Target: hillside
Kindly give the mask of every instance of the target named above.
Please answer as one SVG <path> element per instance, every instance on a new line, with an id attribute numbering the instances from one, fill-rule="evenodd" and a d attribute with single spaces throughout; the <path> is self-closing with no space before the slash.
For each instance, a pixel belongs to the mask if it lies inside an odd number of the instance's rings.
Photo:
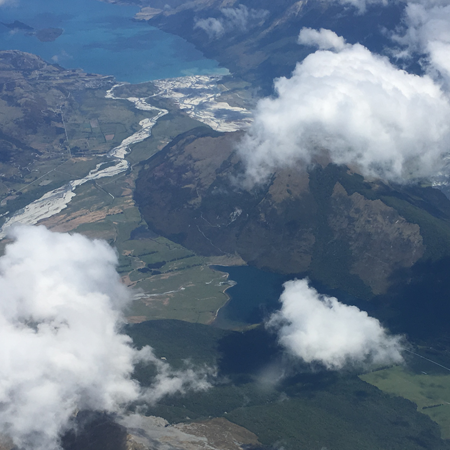
<path id="1" fill-rule="evenodd" d="M 250 83 L 264 95 L 271 92 L 274 78 L 290 75 L 297 62 L 306 57 L 310 49 L 298 45 L 297 41 L 299 32 L 302 27 L 322 28 L 330 29 L 343 36 L 351 43 L 359 42 L 373 51 L 381 52 L 388 41 L 383 29 L 392 29 L 398 24 L 404 4 L 394 2 L 386 7 L 371 6 L 370 14 L 362 15 L 353 7 L 344 7 L 331 2 L 312 0 L 285 0 L 274 2 L 267 0 L 197 0 L 188 2 L 148 0 L 126 0 L 127 3 L 137 4 L 143 8 L 137 19 L 146 20 L 151 25 L 173 34 L 177 34 L 192 43 L 208 57 L 216 60 L 236 77 L 240 77 Z M 228 15 L 222 10 L 233 7 L 235 13 Z M 217 29 L 217 23 L 222 24 L 222 29 Z"/>
<path id="2" fill-rule="evenodd" d="M 342 289 L 359 297 L 367 298 L 386 292 L 397 272 L 412 267 L 419 261 L 436 261 L 448 255 L 450 247 L 450 202 L 441 192 L 430 187 L 405 187 L 385 184 L 379 181 L 367 181 L 360 175 L 344 167 L 323 162 L 305 170 L 300 166 L 275 172 L 269 183 L 247 190 L 236 182 L 242 170 L 242 164 L 233 148 L 240 134 L 221 134 L 200 128 L 180 136 L 147 162 L 137 181 L 135 197 L 144 218 L 153 230 L 203 255 L 239 254 L 248 264 L 286 274 L 306 274 L 333 287 Z"/>

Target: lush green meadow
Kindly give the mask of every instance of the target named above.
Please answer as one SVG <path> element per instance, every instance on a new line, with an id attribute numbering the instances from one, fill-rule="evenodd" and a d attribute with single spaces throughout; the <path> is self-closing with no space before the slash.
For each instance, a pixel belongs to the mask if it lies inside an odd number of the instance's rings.
<path id="1" fill-rule="evenodd" d="M 375 386 L 384 392 L 395 396 L 399 396 L 409 400 L 417 406 L 417 410 L 422 413 L 427 415 L 440 426 L 442 437 L 446 439 L 450 439 L 450 374 L 426 372 L 425 369 L 419 373 L 415 373 L 406 367 L 400 366 L 397 366 L 386 369 L 373 372 L 360 376 L 361 379 Z"/>

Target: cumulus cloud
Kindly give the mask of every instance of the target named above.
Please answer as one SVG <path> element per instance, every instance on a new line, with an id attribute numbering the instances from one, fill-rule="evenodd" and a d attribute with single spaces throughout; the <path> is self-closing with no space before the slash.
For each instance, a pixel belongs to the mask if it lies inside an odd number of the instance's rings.
<path id="1" fill-rule="evenodd" d="M 398 43 L 403 47 L 402 51 L 397 53 L 397 56 L 404 57 L 411 57 L 415 54 L 424 54 L 428 56 L 423 62 L 430 74 L 436 77 L 436 75 L 446 78 L 447 84 L 450 78 L 450 5 L 448 1 L 440 0 L 423 0 L 419 1 L 410 1 L 406 6 L 402 25 L 393 36 L 394 41 Z"/>
<path id="2" fill-rule="evenodd" d="M 19 448 L 53 450 L 59 448 L 59 436 L 70 427 L 72 414 L 78 410 L 117 412 L 125 405 L 142 397 L 147 401 L 156 401 L 164 395 L 190 388 L 207 389 L 206 372 L 200 375 L 191 369 L 184 371 L 172 371 L 168 365 L 155 357 L 150 346 L 138 351 L 132 347 L 131 338 L 119 332 L 123 321 L 122 312 L 130 300 L 129 292 L 122 284 L 116 271 L 117 255 L 104 241 L 96 240 L 92 241 L 80 235 L 52 233 L 43 227 L 16 227 L 8 235 L 16 241 L 7 246 L 5 255 L 0 258 L 0 359 L 1 363 L 0 384 L 0 433 L 9 436 Z M 156 365 L 157 375 L 151 388 L 143 391 L 131 377 L 136 362 L 148 362 Z"/>
<path id="3" fill-rule="evenodd" d="M 309 286 L 307 279 L 288 282 L 284 284 L 284 291 L 280 298 L 282 305 L 281 310 L 273 314 L 268 323 L 268 327 L 277 331 L 280 344 L 286 348 L 288 352 L 308 363 L 321 363 L 327 368 L 333 370 L 339 370 L 349 365 L 359 367 L 399 363 L 403 361 L 402 354 L 402 338 L 398 336 L 390 336 L 377 319 L 371 317 L 366 313 L 353 306 L 348 306 L 339 302 L 336 298 L 320 295 L 316 290 Z"/>
<path id="4" fill-rule="evenodd" d="M 214 39 L 218 38 L 229 32 L 243 32 L 247 31 L 251 28 L 262 25 L 270 12 L 265 10 L 255 9 L 249 9 L 244 5 L 240 5 L 235 8 L 222 8 L 220 11 L 222 17 L 216 18 L 197 19 L 193 27 L 196 28 L 202 29 L 208 34 L 209 38 Z"/>
<path id="5" fill-rule="evenodd" d="M 450 135 L 450 105 L 447 95 L 429 76 L 420 77 L 398 69 L 386 58 L 373 54 L 360 44 L 346 45 L 332 33 L 326 33 L 322 30 L 314 34 L 310 30 L 302 31 L 301 36 L 302 41 L 323 45 L 332 45 L 342 48 L 339 52 L 320 50 L 310 55 L 297 65 L 290 79 L 281 77 L 275 81 L 276 97 L 259 100 L 255 111 L 253 124 L 239 146 L 240 153 L 247 165 L 247 181 L 258 182 L 265 179 L 273 170 L 299 162 L 308 165 L 316 157 L 325 153 L 334 163 L 356 166 L 365 175 L 401 182 L 432 175 L 440 165 L 442 156 L 447 152 Z"/>
<path id="6" fill-rule="evenodd" d="M 300 32 L 298 40 L 299 44 L 316 47 L 320 49 L 330 49 L 338 51 L 342 50 L 348 46 L 344 38 L 338 35 L 334 32 L 330 30 L 321 28 L 319 31 L 314 29 L 304 27 Z"/>

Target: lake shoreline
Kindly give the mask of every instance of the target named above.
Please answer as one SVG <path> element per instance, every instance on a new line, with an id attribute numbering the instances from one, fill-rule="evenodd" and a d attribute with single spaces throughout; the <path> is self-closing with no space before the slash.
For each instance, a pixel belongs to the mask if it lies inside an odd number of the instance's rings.
<path id="1" fill-rule="evenodd" d="M 134 18 L 140 10 L 139 6 L 116 2 L 108 2 L 85 0 L 62 4 L 57 0 L 22 0 L 2 9 L 2 22 L 6 24 L 21 23 L 26 24 L 27 29 L 12 30 L 6 26 L 0 25 L 0 50 L 18 50 L 38 55 L 50 64 L 57 64 L 69 70 L 76 70 L 81 68 L 86 72 L 113 76 L 118 81 L 136 83 L 192 75 L 216 74 L 225 75 L 224 70 L 217 61 L 206 57 L 195 45 L 175 34 L 169 33 Z M 53 40 L 40 40 L 34 35 L 39 32 L 58 29 L 65 31 Z M 28 32 L 28 28 L 34 30 L 35 34 Z"/>
<path id="2" fill-rule="evenodd" d="M 278 300 L 281 294 L 283 283 L 288 280 L 287 276 L 278 274 L 274 272 L 268 272 L 249 265 L 229 266 L 214 265 L 209 267 L 216 271 L 227 274 L 227 280 L 235 282 L 233 284 L 226 287 L 224 291 L 228 298 L 227 302 L 217 310 L 214 321 L 210 325 L 223 329 L 237 330 L 241 331 L 262 323 L 264 322 L 268 314 L 277 309 L 279 304 Z M 226 292 L 231 288 L 237 288 L 233 293 Z"/>

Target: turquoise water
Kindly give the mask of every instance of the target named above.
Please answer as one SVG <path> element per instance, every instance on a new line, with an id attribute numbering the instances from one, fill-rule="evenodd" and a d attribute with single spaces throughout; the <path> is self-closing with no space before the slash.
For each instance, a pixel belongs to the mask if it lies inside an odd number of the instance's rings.
<path id="1" fill-rule="evenodd" d="M 115 5 L 95 0 L 14 0 L 0 7 L 0 22 L 10 24 L 17 20 L 37 30 L 47 28 L 60 28 L 64 30 L 63 34 L 53 42 L 40 42 L 37 38 L 22 31 L 12 30 L 0 23 L 0 50 L 16 49 L 36 54 L 51 63 L 57 63 L 68 69 L 80 68 L 88 72 L 115 76 L 118 81 L 125 81 L 134 83 L 157 79 L 199 74 L 226 73 L 225 69 L 220 69 L 217 62 L 206 58 L 191 44 L 181 38 L 161 31 L 142 22 L 132 20 L 139 8 L 133 6 Z"/>

